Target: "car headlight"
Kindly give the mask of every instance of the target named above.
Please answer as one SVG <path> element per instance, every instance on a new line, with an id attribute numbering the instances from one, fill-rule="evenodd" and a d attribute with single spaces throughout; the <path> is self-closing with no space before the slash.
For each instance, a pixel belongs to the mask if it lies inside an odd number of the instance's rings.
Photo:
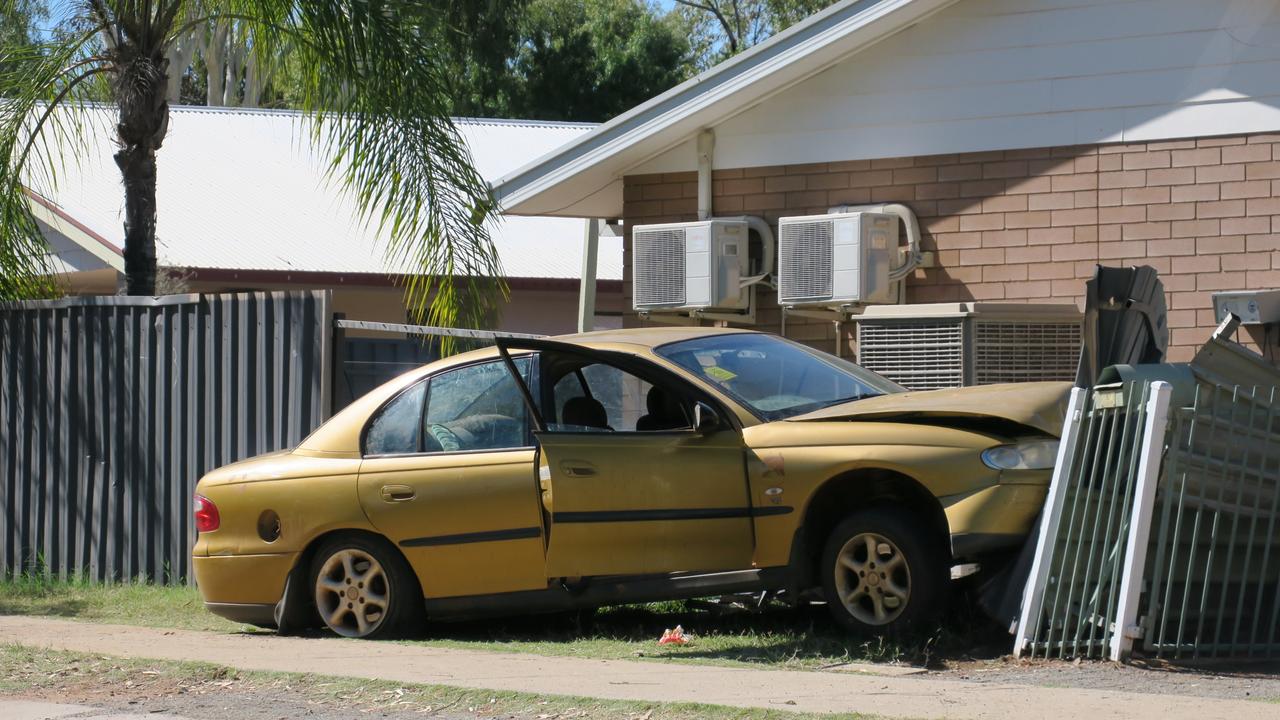
<path id="1" fill-rule="evenodd" d="M 1059 440 L 1031 440 L 990 448 L 982 452 L 981 459 L 988 467 L 999 470 L 1028 470 L 1051 469 L 1055 465 L 1059 444 Z"/>

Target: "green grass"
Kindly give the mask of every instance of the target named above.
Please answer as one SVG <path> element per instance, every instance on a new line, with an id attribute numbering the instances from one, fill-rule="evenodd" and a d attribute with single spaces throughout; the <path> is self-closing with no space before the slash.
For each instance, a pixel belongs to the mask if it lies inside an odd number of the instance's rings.
<path id="1" fill-rule="evenodd" d="M 800 669 L 814 669 L 847 662 L 869 662 L 935 665 L 943 659 L 996 657 L 1007 652 L 1008 636 L 971 611 L 957 610 L 941 628 L 895 641 L 852 636 L 832 622 L 823 606 L 787 607 L 777 602 L 755 610 L 696 602 L 667 602 L 602 608 L 595 613 L 561 614 L 432 624 L 426 637 L 403 642 L 440 647 L 608 659 L 639 659 Z M 102 585 L 28 577 L 0 583 L 0 614 L 46 615 L 91 621 L 228 632 L 244 631 L 249 628 L 220 619 L 204 610 L 197 591 L 187 587 L 161 587 L 143 584 Z M 678 625 L 694 635 L 691 644 L 659 646 L 656 642 L 664 629 Z"/>
<path id="2" fill-rule="evenodd" d="M 425 713 L 470 714 L 486 717 L 529 718 L 634 718 L 646 720 L 803 720 L 807 718 L 835 717 L 761 709 L 745 709 L 690 703 L 653 703 L 459 688 L 426 684 L 412 684 L 287 673 L 247 672 L 210 664 L 130 659 L 11 646 L 0 646 L 0 693 L 38 694 L 42 691 L 54 691 L 63 700 L 91 699 L 108 687 L 116 702 L 133 694 L 146 699 L 186 693 L 221 693 L 220 698 L 243 692 L 260 701 L 265 695 L 348 713 L 380 711 L 420 715 Z M 841 715 L 846 718 L 869 717 Z"/>
<path id="3" fill-rule="evenodd" d="M 197 630 L 228 631 L 244 630 L 246 626 L 225 620 L 206 611 L 197 589 L 186 586 L 163 586 L 144 583 L 101 584 L 80 580 L 59 580 L 37 575 L 27 575 L 0 582 L 0 614 L 53 616 L 87 621 Z"/>

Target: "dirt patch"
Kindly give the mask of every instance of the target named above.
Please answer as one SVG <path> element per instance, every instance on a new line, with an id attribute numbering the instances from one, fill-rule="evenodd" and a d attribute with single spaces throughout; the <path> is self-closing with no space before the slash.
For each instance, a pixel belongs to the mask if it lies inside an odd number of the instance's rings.
<path id="1" fill-rule="evenodd" d="M 1021 660 L 1006 656 L 998 659 L 949 663 L 947 671 L 928 673 L 930 677 L 988 684 L 1021 684 L 1045 687 L 1073 688 L 1228 699 L 1280 701 L 1280 662 L 1206 666 L 1190 666 L 1140 660 L 1128 665 L 1118 663 L 1044 660 Z"/>

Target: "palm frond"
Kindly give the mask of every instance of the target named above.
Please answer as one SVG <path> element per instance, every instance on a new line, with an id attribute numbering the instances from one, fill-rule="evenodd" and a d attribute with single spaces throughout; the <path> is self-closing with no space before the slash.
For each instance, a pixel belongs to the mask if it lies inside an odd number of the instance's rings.
<path id="1" fill-rule="evenodd" d="M 82 105 L 83 89 L 100 80 L 107 68 L 101 59 L 91 54 L 91 42 L 98 29 L 93 27 L 84 34 L 33 46 L 0 48 L 0 299 L 9 300 L 55 296 L 60 293 L 48 247 L 31 210 L 29 193 L 51 194 L 62 166 L 76 159 L 75 150 L 84 144 L 73 141 L 81 126 L 94 112 L 77 112 L 73 106 Z"/>
<path id="2" fill-rule="evenodd" d="M 407 271 L 406 297 L 416 318 L 431 325 L 478 325 L 488 319 L 506 290 L 489 227 L 496 210 L 487 184 L 473 167 L 470 154 L 450 116 L 447 69 L 432 44 L 439 21 L 424 4 L 406 0 L 316 0 L 300 4 L 282 0 L 228 0 L 226 11 L 240 18 L 252 18 L 256 52 L 264 52 L 289 42 L 303 71 L 300 79 L 303 108 L 311 113 L 310 133 L 331 159 L 331 176 L 356 198 L 367 222 L 374 224 L 386 235 L 388 260 Z"/>

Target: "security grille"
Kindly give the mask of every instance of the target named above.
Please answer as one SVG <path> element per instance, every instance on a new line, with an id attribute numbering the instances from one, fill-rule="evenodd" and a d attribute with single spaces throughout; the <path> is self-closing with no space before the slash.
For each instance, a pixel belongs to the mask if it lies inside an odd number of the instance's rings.
<path id="1" fill-rule="evenodd" d="M 685 277 L 686 273 L 685 244 L 685 230 L 677 228 L 659 230 L 637 231 L 633 235 L 634 267 L 634 302 L 637 307 L 670 305 L 679 306 L 685 303 Z"/>
<path id="2" fill-rule="evenodd" d="M 1051 381 L 1055 380 L 1072 381 L 1076 376 L 1081 340 L 1081 328 L 1080 324 L 979 320 L 973 320 L 973 383 L 978 385 L 1036 380 Z"/>
<path id="3" fill-rule="evenodd" d="M 859 362 L 862 366 L 912 390 L 930 390 L 964 385 L 964 318 L 929 322 L 911 321 L 879 322 L 861 321 L 858 326 L 858 344 Z"/>
<path id="4" fill-rule="evenodd" d="M 830 219 L 812 222 L 784 224 L 780 226 L 779 251 L 779 286 L 781 303 L 798 302 L 833 297 L 833 277 L 832 270 L 834 223 Z"/>

